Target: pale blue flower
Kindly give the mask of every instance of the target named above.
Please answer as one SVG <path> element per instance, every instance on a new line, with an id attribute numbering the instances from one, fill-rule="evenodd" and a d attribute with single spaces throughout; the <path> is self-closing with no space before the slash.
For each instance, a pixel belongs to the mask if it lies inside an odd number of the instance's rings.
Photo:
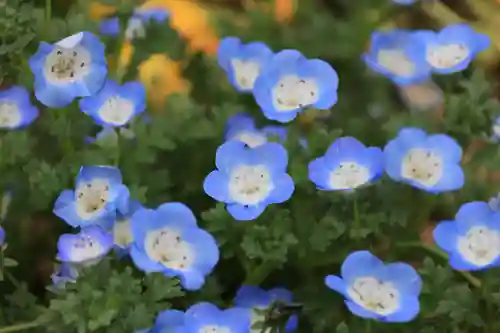
<path id="1" fill-rule="evenodd" d="M 34 88 L 36 98 L 44 105 L 54 108 L 61 108 L 70 104 L 75 98 L 95 95 L 103 86 L 108 72 L 104 49 L 104 46 L 96 36 L 89 32 L 81 32 L 65 38 L 54 44 L 41 42 L 37 51 L 29 60 L 30 67 L 35 77 Z"/>
<path id="2" fill-rule="evenodd" d="M 456 190 L 461 188 L 464 184 L 464 174 L 460 165 L 462 154 L 462 149 L 454 139 L 444 134 L 435 134 L 429 135 L 423 130 L 416 128 L 402 128 L 396 138 L 390 141 L 384 148 L 385 166 L 386 173 L 395 181 L 402 182 L 431 193 L 437 193 Z"/>
<path id="3" fill-rule="evenodd" d="M 0 91 L 0 129 L 7 129 L 11 130 L 25 127 L 34 122 L 39 115 L 39 111 L 37 107 L 31 104 L 29 92 L 24 87 L 18 86 L 13 86 L 13 87 Z"/>
<path id="4" fill-rule="evenodd" d="M 435 242 L 441 248 L 449 254 L 449 262 L 450 266 L 457 270 L 469 271 L 486 269 L 492 267 L 496 267 L 500 266 L 500 213 L 492 210 L 487 202 L 469 202 L 461 206 L 453 221 L 443 221 L 435 227 L 433 234 Z"/>
<path id="5" fill-rule="evenodd" d="M 248 148 L 242 141 L 228 141 L 218 148 L 215 162 L 217 169 L 211 172 L 205 179 L 203 187 L 206 193 L 217 201 L 227 204 L 227 211 L 237 220 L 243 221 L 255 219 L 262 214 L 268 205 L 287 201 L 292 195 L 294 191 L 294 184 L 292 179 L 286 172 L 288 161 L 288 154 L 284 147 L 277 143 L 269 142 L 254 148 Z"/>
<path id="6" fill-rule="evenodd" d="M 253 93 L 256 101 L 267 118 L 284 123 L 292 121 L 304 108 L 311 107 L 322 110 L 329 109 L 337 103 L 337 93 L 339 82 L 338 73 L 326 62 L 319 59 L 308 59 L 297 50 L 284 50 L 274 55 L 270 62 L 263 68 L 254 85 Z"/>
<path id="7" fill-rule="evenodd" d="M 239 113 L 229 118 L 226 124 L 226 132 L 225 137 L 226 141 L 235 140 L 243 142 L 250 147 L 254 148 L 268 142 L 269 138 L 273 137 L 277 137 L 280 142 L 285 143 L 287 136 L 287 131 L 286 127 L 269 125 L 260 129 L 256 127 L 255 120 L 249 115 L 243 113 Z"/>
<path id="8" fill-rule="evenodd" d="M 62 234 L 59 238 L 57 245 L 57 259 L 63 262 L 74 264 L 78 264 L 86 266 L 94 264 L 98 262 L 112 249 L 113 243 L 112 235 L 99 226 L 94 225 L 84 228 L 77 234 Z"/>
<path id="9" fill-rule="evenodd" d="M 410 265 L 401 262 L 386 264 L 367 251 L 358 251 L 352 253 L 346 258 L 341 267 L 341 276 L 328 275 L 325 279 L 327 287 L 339 293 L 345 297 L 345 303 L 350 312 L 365 319 L 373 319 L 385 322 L 409 322 L 417 316 L 420 310 L 419 298 L 422 288 L 422 279 Z"/>

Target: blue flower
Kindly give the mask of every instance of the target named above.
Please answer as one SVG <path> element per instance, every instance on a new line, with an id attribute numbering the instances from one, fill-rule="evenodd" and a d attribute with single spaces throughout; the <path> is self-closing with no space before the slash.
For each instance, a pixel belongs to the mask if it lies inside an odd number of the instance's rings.
<path id="1" fill-rule="evenodd" d="M 265 315 L 254 310 L 264 310 L 269 308 L 273 302 L 280 301 L 287 304 L 293 302 L 293 294 L 288 290 L 281 288 L 276 288 L 266 291 L 256 286 L 242 286 L 237 292 L 234 301 L 235 306 L 251 310 L 250 311 L 251 323 L 252 326 L 257 323 L 265 321 Z M 298 321 L 297 316 L 293 314 L 286 323 L 285 332 L 289 333 L 294 331 L 297 329 Z M 252 332 L 258 333 L 261 330 L 252 330 Z"/>
<path id="2" fill-rule="evenodd" d="M 335 190 L 350 191 L 371 183 L 382 175 L 384 171 L 384 160 L 382 150 L 377 147 L 367 147 L 353 137 L 343 137 L 336 140 L 328 149 L 325 155 L 312 161 L 309 165 L 309 177 L 316 185 L 320 190 Z"/>
<path id="3" fill-rule="evenodd" d="M 384 148 L 385 165 L 385 169 L 388 175 L 395 181 L 407 183 L 412 186 L 426 191 L 432 193 L 437 193 L 456 190 L 461 188 L 464 184 L 464 174 L 459 163 L 462 157 L 462 149 L 454 139 L 444 134 L 439 134 L 429 135 L 421 129 L 415 128 L 404 128 L 399 133 L 396 138 L 390 141 Z"/>
<path id="4" fill-rule="evenodd" d="M 94 96 L 83 98 L 80 102 L 80 110 L 94 119 L 96 123 L 102 126 L 115 127 L 120 127 L 126 125 L 135 117 L 145 111 L 146 105 L 146 94 L 144 86 L 139 82 L 128 82 L 120 86 L 119 84 L 112 80 L 107 80 L 103 88 Z"/>
<path id="5" fill-rule="evenodd" d="M 80 170 L 75 182 L 76 186 L 76 190 L 64 190 L 60 195 L 56 201 L 53 212 L 71 226 L 76 227 L 83 227 L 91 225 L 99 225 L 106 229 L 111 228 L 117 216 L 117 209 L 121 214 L 126 214 L 128 209 L 129 192 L 126 186 L 122 184 L 122 176 L 120 170 L 114 167 L 108 166 L 84 166 Z"/>
<path id="6" fill-rule="evenodd" d="M 2 247 L 4 245 L 6 236 L 4 228 L 0 226 L 0 247 Z"/>
<path id="7" fill-rule="evenodd" d="M 167 310 L 159 313 L 156 319 L 154 327 L 136 332 L 137 333 L 173 333 L 178 327 L 183 326 L 184 322 L 184 312 L 177 310 Z"/>
<path id="8" fill-rule="evenodd" d="M 495 212 L 500 212 L 500 193 L 498 193 L 497 196 L 492 197 L 488 202 L 490 209 L 494 211 Z"/>
<path id="9" fill-rule="evenodd" d="M 113 243 L 113 236 L 105 230 L 98 226 L 95 225 L 84 228 L 77 234 L 62 234 L 59 238 L 57 245 L 58 252 L 57 255 L 57 259 L 63 262 L 74 264 L 89 265 L 95 264 L 99 261 L 112 249 Z"/>
<path id="10" fill-rule="evenodd" d="M 120 23 L 118 17 L 113 17 L 106 19 L 102 20 L 99 24 L 99 31 L 102 35 L 107 36 L 115 37 L 119 35 L 120 33 Z"/>
<path id="11" fill-rule="evenodd" d="M 500 143 L 500 116 L 494 120 L 494 121 L 492 125 L 492 131 L 491 140 L 496 143 Z"/>
<path id="12" fill-rule="evenodd" d="M 272 59 L 262 70 L 255 83 L 253 91 L 255 99 L 268 119 L 284 123 L 289 122 L 296 118 L 297 114 L 307 107 L 313 107 L 317 109 L 324 110 L 331 108 L 337 101 L 337 93 L 339 81 L 337 73 L 327 62 L 317 59 L 307 59 L 297 50 L 285 50 L 274 55 Z"/>
<path id="13" fill-rule="evenodd" d="M 232 308 L 224 310 L 220 310 L 213 304 L 203 302 L 191 306 L 186 312 L 184 318 L 184 325 L 177 333 L 219 332 L 232 333 L 248 333 L 250 328 L 250 319 L 246 310 L 238 308 Z"/>
<path id="14" fill-rule="evenodd" d="M 51 278 L 53 285 L 56 289 L 64 289 L 67 283 L 74 283 L 78 277 L 79 273 L 75 265 L 67 262 L 62 262 L 57 269 L 51 276 Z"/>
<path id="15" fill-rule="evenodd" d="M 358 251 L 352 253 L 346 258 L 341 267 L 341 277 L 329 275 L 324 280 L 327 287 L 345 296 L 345 303 L 351 313 L 363 318 L 387 322 L 408 322 L 414 319 L 420 311 L 419 298 L 422 287 L 422 281 L 419 275 L 410 265 L 401 262 L 386 264 L 367 251 Z"/>
<path id="16" fill-rule="evenodd" d="M 406 85 L 419 83 L 425 81 L 430 77 L 431 71 L 425 60 L 423 52 L 425 45 L 418 39 L 414 33 L 406 30 L 393 30 L 391 31 L 376 31 L 372 33 L 370 51 L 362 55 L 362 59 L 371 70 L 384 76 L 391 80 L 398 85 Z"/>
<path id="17" fill-rule="evenodd" d="M 455 269 L 464 271 L 479 270 L 500 266 L 500 213 L 494 212 L 486 202 L 470 202 L 462 205 L 456 215 L 454 221 L 444 221 L 437 225 L 433 233 L 434 239 L 437 245 L 449 254 L 449 265 Z"/>
<path id="18" fill-rule="evenodd" d="M 130 254 L 136 266 L 146 272 L 161 272 L 170 277 L 179 277 L 184 288 L 190 290 L 198 290 L 203 286 L 206 275 L 210 274 L 219 259 L 219 251 L 215 239 L 207 232 L 199 228 L 196 223 L 196 219 L 191 210 L 185 205 L 181 203 L 165 203 L 155 210 L 142 208 L 137 211 L 131 218 L 131 226 L 134 243 L 130 250 Z"/>
<path id="19" fill-rule="evenodd" d="M 271 126 L 273 125 L 266 126 L 261 129 L 258 129 L 255 124 L 255 120 L 250 116 L 246 114 L 239 113 L 229 118 L 226 125 L 226 132 L 225 137 L 226 141 L 234 140 L 238 140 L 245 143 L 247 145 L 252 148 L 259 146 L 267 142 L 269 138 L 275 136 L 282 142 L 286 142 L 287 130 L 284 126 Z"/>
<path id="20" fill-rule="evenodd" d="M 36 98 L 44 105 L 54 108 L 61 108 L 70 104 L 75 98 L 95 95 L 103 86 L 107 73 L 107 66 L 105 57 L 104 46 L 95 35 L 89 32 L 81 32 L 65 38 L 54 44 L 41 42 L 37 51 L 29 60 L 30 67 L 35 77 L 34 89 Z"/>
<path id="21" fill-rule="evenodd" d="M 273 56 L 272 50 L 266 45 L 260 42 L 255 42 L 243 44 L 239 38 L 233 37 L 227 37 L 220 41 L 217 54 L 219 66 L 225 71 L 231 84 L 240 92 L 251 92 L 258 77 L 263 69 Z"/>
<path id="22" fill-rule="evenodd" d="M 424 43 L 425 60 L 435 73 L 440 74 L 447 74 L 462 71 L 468 67 L 471 62 L 479 52 L 486 50 L 491 44 L 490 38 L 486 34 L 477 33 L 468 25 L 464 23 L 450 24 L 444 28 L 440 32 L 436 32 L 429 30 L 422 30 L 415 32 L 416 36 Z M 419 55 L 422 51 L 417 51 Z"/>
<path id="23" fill-rule="evenodd" d="M 228 141 L 219 147 L 216 153 L 216 163 L 217 170 L 213 171 L 205 178 L 204 189 L 207 194 L 216 200 L 227 204 L 227 211 L 237 220 L 243 221 L 256 219 L 265 209 L 268 205 L 287 201 L 294 192 L 294 184 L 292 178 L 286 173 L 288 158 L 287 152 L 279 143 L 267 143 L 255 148 L 247 148 L 243 142 L 237 141 Z"/>
<path id="24" fill-rule="evenodd" d="M 134 242 L 131 225 L 132 217 L 134 213 L 143 208 L 142 204 L 136 200 L 129 200 L 127 212 L 126 214 L 117 214 L 117 218 L 113 226 L 112 230 L 114 241 L 114 245 L 119 249 L 124 250 L 128 252 L 130 247 Z"/>
<path id="25" fill-rule="evenodd" d="M 30 96 L 27 90 L 20 86 L 15 86 L 0 92 L 0 129 L 15 129 L 22 128 L 32 123 L 39 115 L 39 110 L 35 106 L 31 104 Z"/>

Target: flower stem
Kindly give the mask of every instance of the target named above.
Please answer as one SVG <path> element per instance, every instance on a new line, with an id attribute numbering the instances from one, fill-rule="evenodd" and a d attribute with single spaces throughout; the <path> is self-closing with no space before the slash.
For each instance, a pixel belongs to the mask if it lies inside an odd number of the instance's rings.
<path id="1" fill-rule="evenodd" d="M 357 198 L 355 197 L 353 201 L 353 206 L 354 224 L 354 225 L 357 230 L 360 226 L 360 222 L 358 206 Z"/>
<path id="2" fill-rule="evenodd" d="M 367 319 L 369 320 L 366 320 L 365 325 L 365 332 L 363 333 L 371 333 L 371 320 Z"/>
<path id="3" fill-rule="evenodd" d="M 447 254 L 434 246 L 418 242 L 405 242 L 396 244 L 396 247 L 402 247 L 400 248 L 411 247 L 417 247 L 425 250 L 430 253 L 442 258 L 447 261 L 449 259 Z M 477 288 L 480 288 L 482 284 L 481 280 L 473 276 L 471 273 L 463 271 L 456 271 L 472 285 Z"/>
<path id="4" fill-rule="evenodd" d="M 244 282 L 242 283 L 245 285 L 259 285 L 272 271 L 275 267 L 275 262 L 271 261 L 266 261 L 261 264 L 254 269 L 249 272 L 247 272 L 247 276 Z"/>
<path id="5" fill-rule="evenodd" d="M 16 332 L 40 326 L 41 324 L 40 322 L 35 320 L 36 321 L 25 323 L 9 326 L 2 328 L 0 328 L 0 333 Z"/>
<path id="6" fill-rule="evenodd" d="M 45 15 L 46 21 L 50 21 L 52 17 L 52 0 L 45 0 Z"/>

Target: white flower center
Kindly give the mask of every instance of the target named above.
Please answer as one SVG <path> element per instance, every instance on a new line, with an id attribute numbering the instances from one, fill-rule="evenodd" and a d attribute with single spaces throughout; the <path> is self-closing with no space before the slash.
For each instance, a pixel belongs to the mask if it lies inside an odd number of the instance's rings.
<path id="1" fill-rule="evenodd" d="M 377 63 L 381 66 L 385 68 L 390 72 L 398 76 L 404 77 L 411 76 L 415 72 L 416 68 L 414 63 L 408 59 L 403 50 L 397 49 L 380 49 L 377 55 Z"/>
<path id="2" fill-rule="evenodd" d="M 267 138 L 266 136 L 259 133 L 250 132 L 246 131 L 243 131 L 234 136 L 233 140 L 237 140 L 242 142 L 249 146 L 249 147 L 254 148 L 262 145 L 266 143 L 267 142 Z"/>
<path id="3" fill-rule="evenodd" d="M 44 72 L 46 80 L 53 84 L 62 84 L 71 83 L 80 80 L 88 73 L 91 66 L 91 56 L 87 49 L 79 45 L 76 45 L 70 48 L 65 48 L 57 45 L 54 50 L 47 56 L 45 61 Z"/>
<path id="4" fill-rule="evenodd" d="M 85 220 L 95 217 L 104 209 L 109 199 L 109 182 L 105 179 L 94 179 L 90 182 L 82 183 L 78 184 L 76 191 L 76 212 L 79 217 Z"/>
<path id="5" fill-rule="evenodd" d="M 15 127 L 20 124 L 22 120 L 22 116 L 18 106 L 14 103 L 6 101 L 0 101 L 0 127 Z"/>
<path id="6" fill-rule="evenodd" d="M 283 112 L 291 111 L 300 108 L 314 104 L 317 100 L 319 96 L 319 87 L 314 79 L 304 79 L 294 75 L 287 75 L 280 79 L 272 90 L 272 94 L 273 104 L 276 110 Z"/>
<path id="7" fill-rule="evenodd" d="M 401 173 L 403 178 L 411 180 L 426 186 L 434 186 L 439 182 L 443 175 L 443 161 L 441 157 L 428 149 L 414 148 L 416 149 L 411 149 L 403 159 Z"/>
<path id="8" fill-rule="evenodd" d="M 134 239 L 131 230 L 130 226 L 130 222 L 127 218 L 122 220 L 116 220 L 113 226 L 113 230 L 114 244 L 122 248 L 127 248 L 130 244 L 134 242 Z"/>
<path id="9" fill-rule="evenodd" d="M 112 96 L 102 105 L 98 112 L 103 121 L 112 125 L 118 126 L 122 126 L 126 124 L 131 118 L 134 112 L 134 104 L 130 100 L 122 98 L 118 96 Z"/>
<path id="10" fill-rule="evenodd" d="M 144 38 L 146 35 L 146 30 L 143 22 L 140 18 L 132 17 L 128 22 L 125 33 L 125 38 L 128 40 L 132 40 L 138 38 Z"/>
<path id="11" fill-rule="evenodd" d="M 82 235 L 73 245 L 70 252 L 70 256 L 74 262 L 82 262 L 91 260 L 95 259 L 99 257 L 104 253 L 104 249 L 102 245 L 97 241 L 96 241 L 87 235 Z"/>
<path id="12" fill-rule="evenodd" d="M 380 281 L 373 277 L 361 277 L 355 280 L 352 285 L 348 288 L 347 293 L 354 302 L 366 309 L 381 315 L 388 315 L 395 312 L 399 307 L 399 292 L 390 282 Z"/>
<path id="13" fill-rule="evenodd" d="M 231 333 L 231 331 L 229 328 L 225 327 L 224 327 L 213 325 L 202 326 L 198 331 L 198 333 Z"/>
<path id="14" fill-rule="evenodd" d="M 457 44 L 449 44 L 445 45 L 430 47 L 427 52 L 426 57 L 427 62 L 433 67 L 439 69 L 447 69 L 456 66 L 469 57 L 470 53 L 469 49 L 465 45 Z"/>
<path id="15" fill-rule="evenodd" d="M 465 260 L 477 266 L 485 266 L 493 262 L 500 254 L 500 235 L 498 232 L 482 226 L 477 226 L 470 229 L 465 236 L 459 238 L 458 240 L 457 249 Z"/>
<path id="16" fill-rule="evenodd" d="M 256 80 L 260 73 L 260 64 L 256 61 L 236 59 L 232 59 L 231 62 L 233 69 L 236 82 L 240 88 L 245 90 L 249 90 L 253 89 Z"/>
<path id="17" fill-rule="evenodd" d="M 500 124 L 494 124 L 492 128 L 493 133 L 495 136 L 500 137 Z M 0 122 L 1 124 L 1 119 Z"/>
<path id="18" fill-rule="evenodd" d="M 254 205 L 264 200 L 270 193 L 274 187 L 271 180 L 271 176 L 266 167 L 262 165 L 253 166 L 247 165 L 240 165 L 231 172 L 229 183 L 229 196 L 236 202 L 243 205 Z"/>
<path id="19" fill-rule="evenodd" d="M 148 233 L 146 237 L 145 244 L 146 252 L 151 259 L 162 264 L 165 267 L 176 270 L 185 270 L 190 268 L 195 261 L 195 253 L 189 244 L 183 241 L 178 232 L 166 227 L 164 228 L 155 230 Z"/>
<path id="20" fill-rule="evenodd" d="M 345 190 L 354 189 L 363 185 L 367 183 L 370 179 L 370 170 L 363 166 L 353 162 L 342 162 L 338 167 L 331 171 L 329 178 L 329 183 L 332 189 Z"/>

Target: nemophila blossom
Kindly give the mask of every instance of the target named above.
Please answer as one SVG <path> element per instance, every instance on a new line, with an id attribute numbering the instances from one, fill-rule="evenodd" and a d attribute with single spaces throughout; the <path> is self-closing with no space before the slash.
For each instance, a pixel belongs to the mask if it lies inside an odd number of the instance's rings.
<path id="1" fill-rule="evenodd" d="M 30 67 L 35 77 L 34 88 L 36 98 L 44 105 L 54 108 L 61 108 L 70 104 L 75 98 L 95 95 L 103 86 L 107 73 L 107 66 L 105 57 L 104 46 L 96 36 L 89 32 L 81 32 L 65 38 L 54 44 L 41 42 L 37 51 L 29 60 Z"/>
<path id="2" fill-rule="evenodd" d="M 54 206 L 53 212 L 71 226 L 76 227 L 85 227 L 91 225 L 99 225 L 106 229 L 110 229 L 114 222 L 118 212 L 126 214 L 128 209 L 129 193 L 128 188 L 122 184 L 122 176 L 120 170 L 114 167 L 108 166 L 83 166 L 77 176 L 75 184 L 75 190 L 64 190 L 57 199 Z"/>
<path id="3" fill-rule="evenodd" d="M 460 161 L 462 157 L 462 149 L 454 139 L 444 134 L 437 134 L 429 135 L 423 130 L 416 128 L 402 128 L 396 138 L 390 141 L 384 148 L 385 168 L 386 172 L 393 180 L 406 183 L 414 187 L 433 193 L 438 193 L 446 191 L 451 191 L 459 189 L 464 185 L 464 174 L 460 165 Z"/>
<path id="4" fill-rule="evenodd" d="M 491 198 L 490 199 L 488 202 L 490 209 L 494 211 L 495 212 L 500 212 L 500 193 L 497 194 L 497 195 Z"/>
<path id="5" fill-rule="evenodd" d="M 240 92 L 251 92 L 254 87 L 255 81 L 260 74 L 264 66 L 269 62 L 273 55 L 272 51 L 266 44 L 259 42 L 255 42 L 243 44 L 239 38 L 233 37 L 228 37 L 221 40 L 218 47 L 217 56 L 219 66 L 225 71 L 231 84 Z"/>
<path id="6" fill-rule="evenodd" d="M 433 233 L 434 239 L 438 246 L 449 254 L 449 265 L 455 269 L 467 271 L 476 270 L 480 270 L 492 267 L 500 266 L 500 212 L 494 212 L 486 202 L 469 202 L 461 206 L 456 215 L 454 221 L 444 221 L 437 225 Z"/>
<path id="7" fill-rule="evenodd" d="M 500 142 L 500 117 L 497 117 L 494 121 L 492 125 L 492 131 L 491 140 L 498 143 Z"/>
<path id="8" fill-rule="evenodd" d="M 167 310 L 159 313 L 156 319 L 153 327 L 149 329 L 137 331 L 136 333 L 172 333 L 176 332 L 176 329 L 184 325 L 184 312 L 177 310 Z"/>
<path id="9" fill-rule="evenodd" d="M 362 55 L 362 59 L 371 70 L 384 76 L 391 80 L 398 85 L 405 85 L 419 83 L 428 79 L 430 75 L 430 71 L 429 67 L 426 63 L 423 52 L 425 45 L 410 31 L 400 29 L 388 31 L 376 31 L 371 34 L 370 51 Z"/>
<path id="10" fill-rule="evenodd" d="M 99 226 L 94 225 L 84 228 L 77 234 L 62 234 L 59 238 L 57 245 L 57 259 L 63 262 L 74 264 L 80 264 L 85 266 L 94 264 L 100 261 L 113 247 L 113 238 L 111 234 Z"/>
<path id="11" fill-rule="evenodd" d="M 341 267 L 341 276 L 328 275 L 324 280 L 327 287 L 345 296 L 345 303 L 350 312 L 360 317 L 386 322 L 408 322 L 414 319 L 420 311 L 419 298 L 422 287 L 422 281 L 420 275 L 409 265 L 401 262 L 386 264 L 367 251 L 358 251 L 352 253 L 346 258 Z"/>
<path id="12" fill-rule="evenodd" d="M 67 283 L 74 283 L 78 277 L 79 273 L 77 268 L 75 265 L 68 262 L 62 262 L 56 270 L 51 276 L 51 278 L 53 285 L 56 289 L 64 289 Z"/>
<path id="13" fill-rule="evenodd" d="M 263 68 L 255 83 L 253 91 L 255 99 L 268 119 L 275 120 L 283 123 L 292 121 L 305 107 L 313 107 L 317 109 L 324 110 L 331 108 L 337 101 L 337 94 L 339 79 L 335 70 L 326 62 L 319 59 L 307 59 L 297 50 L 284 50 L 274 55 L 270 62 Z"/>
<path id="14" fill-rule="evenodd" d="M 19 86 L 15 86 L 8 89 L 0 91 L 0 129 L 16 129 L 24 127 L 31 124 L 39 115 L 39 111 L 36 106 L 31 104 L 29 92 L 24 88 Z"/>
<path id="15" fill-rule="evenodd" d="M 270 137 L 277 137 L 282 142 L 286 141 L 287 131 L 285 127 L 279 126 L 266 126 L 261 129 L 257 128 L 255 124 L 255 121 L 250 115 L 239 113 L 229 118 L 226 125 L 226 132 L 225 137 L 226 141 L 233 140 L 238 140 L 245 143 L 247 145 L 252 148 L 259 146 L 267 142 Z"/>
<path id="16" fill-rule="evenodd" d="M 205 281 L 205 276 L 211 273 L 219 258 L 219 251 L 215 239 L 207 232 L 199 228 L 196 223 L 196 219 L 190 209 L 182 203 L 165 203 L 155 210 L 142 208 L 136 211 L 130 222 L 134 244 L 130 249 L 131 257 L 137 267 L 146 272 L 161 272 L 167 276 L 180 278 L 181 283 L 184 288 L 190 290 L 197 290 L 202 287 Z"/>
<path id="17" fill-rule="evenodd" d="M 134 240 L 131 227 L 131 222 L 133 214 L 143 207 L 139 201 L 135 200 L 129 200 L 127 212 L 126 214 L 122 214 L 118 213 L 115 223 L 113 224 L 112 231 L 114 241 L 114 245 L 119 249 L 123 250 L 128 251 L 129 247 L 133 244 Z"/>
<path id="18" fill-rule="evenodd" d="M 384 162 L 382 150 L 377 147 L 367 147 L 356 139 L 352 137 L 343 137 L 334 141 L 327 151 L 325 155 L 312 161 L 309 165 L 309 177 L 316 185 L 321 190 L 345 190 L 350 191 L 369 184 L 380 177 L 383 173 L 384 169 Z"/>
<path id="19" fill-rule="evenodd" d="M 202 302 L 192 306 L 185 312 L 184 319 L 184 326 L 181 326 L 179 331 L 175 333 L 197 333 L 204 332 L 229 333 L 248 333 L 250 328 L 250 319 L 246 310 L 239 308 L 231 308 L 224 310 L 220 310 L 213 304 Z"/>
<path id="20" fill-rule="evenodd" d="M 241 141 L 228 141 L 220 146 L 216 153 L 216 163 L 217 170 L 213 171 L 205 178 L 204 189 L 207 194 L 216 200 L 227 204 L 227 211 L 237 220 L 252 220 L 260 216 L 268 205 L 287 201 L 291 196 L 294 190 L 294 184 L 292 179 L 286 172 L 288 160 L 287 152 L 283 146 L 277 143 L 266 143 L 254 148 L 249 148 Z"/>
<path id="21" fill-rule="evenodd" d="M 122 85 L 112 80 L 107 80 L 103 88 L 95 95 L 81 99 L 80 104 L 81 111 L 93 118 L 98 125 L 112 127 L 120 127 L 126 125 L 135 117 L 145 111 L 146 105 L 146 92 L 144 86 L 139 82 L 128 82 Z"/>
<path id="22" fill-rule="evenodd" d="M 435 73 L 440 74 L 448 74 L 461 71 L 467 68 L 477 54 L 487 49 L 491 43 L 490 39 L 487 35 L 475 32 L 468 24 L 462 23 L 448 25 L 439 32 L 428 30 L 420 30 L 415 33 L 418 38 L 423 42 L 419 44 L 424 44 L 425 60 Z M 420 54 L 421 50 L 413 50 Z"/>
<path id="23" fill-rule="evenodd" d="M 237 292 L 234 301 L 234 305 L 237 307 L 244 308 L 250 311 L 251 324 L 252 326 L 258 323 L 265 321 L 265 313 L 261 310 L 268 310 L 271 305 L 275 302 L 282 302 L 286 304 L 293 302 L 293 294 L 288 290 L 281 288 L 275 288 L 267 291 L 255 286 L 242 286 Z M 292 332 L 297 329 L 298 321 L 297 316 L 293 315 L 288 320 L 285 327 L 285 332 Z M 263 330 L 252 328 L 250 332 L 253 333 L 259 333 Z"/>

